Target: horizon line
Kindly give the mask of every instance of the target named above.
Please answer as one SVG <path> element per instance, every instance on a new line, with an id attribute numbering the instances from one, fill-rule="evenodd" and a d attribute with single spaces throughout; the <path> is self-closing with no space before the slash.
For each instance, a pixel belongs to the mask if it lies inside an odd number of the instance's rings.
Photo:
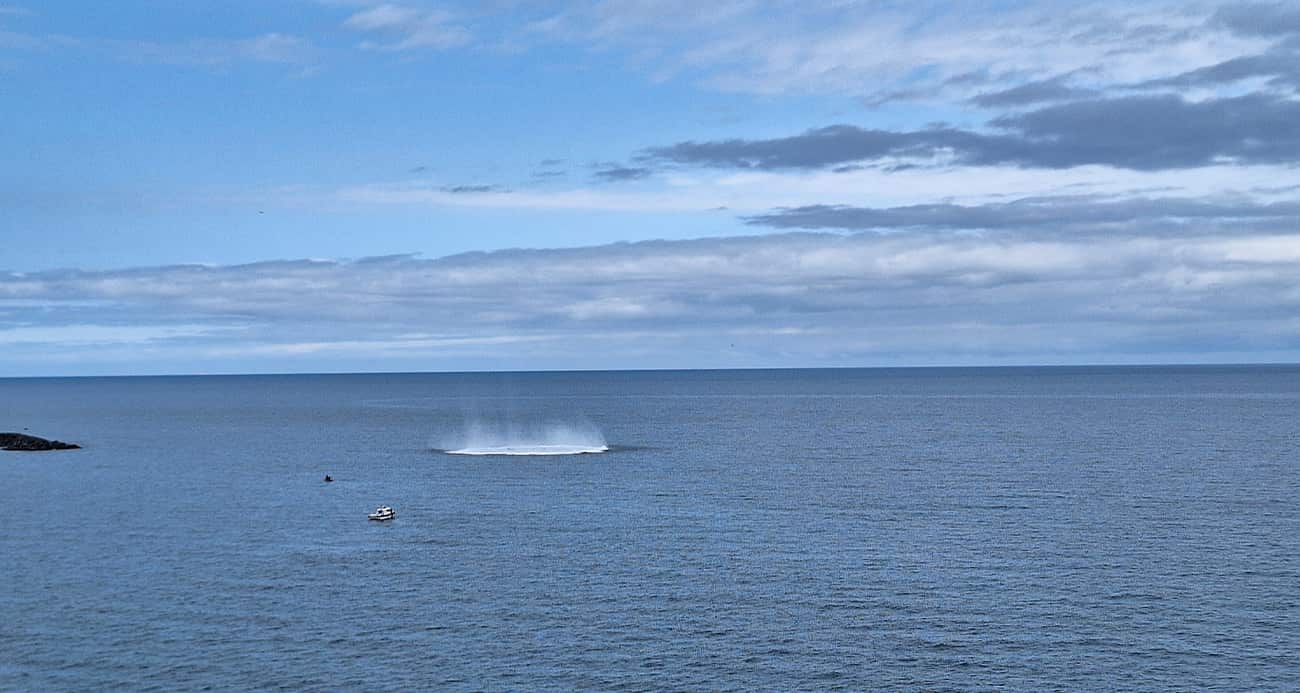
<path id="1" fill-rule="evenodd" d="M 506 375 L 563 374 L 752 372 L 771 371 L 918 370 L 972 370 L 1095 369 L 1112 368 L 1123 369 L 1146 368 L 1164 369 L 1185 368 L 1275 368 L 1300 367 L 1300 362 L 1188 362 L 1184 363 L 1093 363 L 1071 364 L 947 365 L 839 366 L 747 367 L 701 368 L 552 369 L 413 371 L 314 371 L 292 372 L 233 372 L 142 374 L 56 375 L 0 375 L 0 380 L 118 379 L 138 378 L 275 377 L 453 375 Z"/>

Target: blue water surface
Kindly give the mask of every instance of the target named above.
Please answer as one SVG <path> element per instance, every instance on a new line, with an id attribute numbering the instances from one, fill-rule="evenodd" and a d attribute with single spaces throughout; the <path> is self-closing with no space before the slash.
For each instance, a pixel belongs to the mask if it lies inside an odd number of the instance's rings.
<path id="1" fill-rule="evenodd" d="M 82 451 L 0 454 L 0 688 L 21 690 L 338 689 L 549 690 L 1300 690 L 1300 366 L 449 374 L 29 379 L 0 379 L 0 428 L 80 442 Z M 441 453 L 473 428 L 521 438 L 565 428 L 604 435 L 611 452 L 559 457 L 466 457 Z M 368 522 L 365 514 L 381 503 L 398 509 L 395 522 Z"/>

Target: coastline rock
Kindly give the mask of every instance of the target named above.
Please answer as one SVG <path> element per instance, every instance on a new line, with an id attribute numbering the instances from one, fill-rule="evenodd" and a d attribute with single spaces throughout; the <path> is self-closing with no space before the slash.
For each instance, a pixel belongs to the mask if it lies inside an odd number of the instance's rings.
<path id="1" fill-rule="evenodd" d="M 39 451 L 56 450 L 79 449 L 80 445 L 54 440 L 47 440 L 39 437 L 18 433 L 0 433 L 0 450 L 13 451 Z"/>

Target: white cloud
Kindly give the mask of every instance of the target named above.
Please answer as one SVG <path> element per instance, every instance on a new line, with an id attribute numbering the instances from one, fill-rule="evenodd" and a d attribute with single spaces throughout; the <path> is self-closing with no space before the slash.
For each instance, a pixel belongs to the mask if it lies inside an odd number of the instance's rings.
<path id="1" fill-rule="evenodd" d="M 931 203 L 939 200 L 972 204 L 1013 198 L 1065 194 L 1119 195 L 1158 188 L 1170 195 L 1199 197 L 1300 183 L 1300 173 L 1291 167 L 1275 165 L 1216 165 L 1189 169 L 1162 171 L 1132 171 L 1103 166 L 1081 166 L 1067 169 L 1033 170 L 1004 166 L 976 166 L 895 170 L 873 168 L 837 173 L 827 171 L 749 172 L 698 171 L 688 177 L 675 176 L 673 180 L 650 180 L 632 189 L 607 185 L 556 190 L 523 190 L 456 194 L 424 182 L 363 184 L 329 191 L 287 190 L 283 197 L 309 204 L 414 205 L 543 210 L 576 210 L 642 212 L 698 212 L 725 207 L 732 214 L 760 213 L 776 207 L 796 207 L 826 203 L 882 207 Z M 1268 197 L 1281 200 L 1291 193 L 1282 192 Z"/>
<path id="2" fill-rule="evenodd" d="M 1300 352 L 1300 295 L 1293 278 L 1300 274 L 1300 235 L 1256 234 L 1237 237 L 1112 238 L 1103 236 L 1045 241 L 935 234 L 891 235 L 788 234 L 677 242 L 660 241 L 562 250 L 485 252 L 437 259 L 383 258 L 350 262 L 275 262 L 223 267 L 164 267 L 105 272 L 56 272 L 0 276 L 0 354 L 12 370 L 57 356 L 146 347 L 160 359 L 186 357 L 200 370 L 217 370 L 231 359 L 298 359 L 291 368 L 308 371 L 321 358 L 372 369 L 416 357 L 429 368 L 511 363 L 516 367 L 635 367 L 648 364 L 712 365 L 735 344 L 741 344 L 742 365 L 808 365 L 961 362 L 1066 362 L 1105 354 L 1182 353 L 1184 360 L 1229 349 L 1248 361 L 1263 353 Z M 96 304 L 93 316 L 77 307 Z"/>
<path id="3" fill-rule="evenodd" d="M 444 49 L 463 45 L 471 41 L 471 34 L 466 28 L 454 23 L 453 14 L 439 9 L 429 9 L 393 4 L 382 4 L 358 11 L 347 18 L 343 24 L 344 28 L 362 32 L 372 33 L 387 37 L 385 41 L 366 41 L 361 44 L 363 48 L 393 51 L 403 51 L 415 49 Z"/>
<path id="4" fill-rule="evenodd" d="M 71 347 L 85 347 L 107 344 L 112 345 L 137 344 L 191 337 L 211 337 L 219 331 L 210 325 L 115 325 L 76 324 L 70 325 L 0 327 L 0 346 L 20 344 L 57 344 L 64 348 Z"/>
<path id="5" fill-rule="evenodd" d="M 195 39 L 179 42 L 163 42 L 136 40 L 107 40 L 87 43 L 91 46 L 100 45 L 116 55 L 134 61 L 198 67 L 219 68 L 242 62 L 257 62 L 296 65 L 309 65 L 317 59 L 316 49 L 310 41 L 301 37 L 277 33 L 269 33 L 243 39 Z"/>
<path id="6" fill-rule="evenodd" d="M 803 3 L 726 0 L 703 4 L 646 2 L 578 3 L 533 24 L 530 33 L 558 40 L 626 50 L 653 74 L 688 73 L 719 89 L 764 94 L 809 92 L 865 95 L 898 92 L 935 96 L 940 92 L 963 94 L 1074 72 L 1083 80 L 1105 83 L 1142 81 L 1196 68 L 1258 51 L 1268 42 L 1238 35 L 1206 22 L 1214 6 L 1162 3 L 1075 2 L 970 8 L 963 4 L 923 2 L 900 6 L 870 2 Z M 978 73 L 980 79 L 950 84 L 951 78 Z"/>
<path id="7" fill-rule="evenodd" d="M 242 62 L 258 62 L 297 65 L 310 65 L 318 59 L 317 49 L 311 41 L 301 36 L 277 32 L 270 32 L 245 38 L 212 38 L 196 37 L 183 40 L 162 41 L 139 38 L 114 39 L 53 33 L 25 33 L 0 29 L 0 48 L 28 51 L 69 50 L 87 51 L 129 61 L 215 68 L 223 67 Z M 0 6 L 0 20 L 24 18 L 33 13 L 21 7 Z"/>

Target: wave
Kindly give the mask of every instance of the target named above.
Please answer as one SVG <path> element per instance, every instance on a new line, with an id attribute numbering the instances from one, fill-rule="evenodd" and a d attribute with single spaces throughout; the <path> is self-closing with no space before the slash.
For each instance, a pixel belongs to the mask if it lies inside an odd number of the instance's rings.
<path id="1" fill-rule="evenodd" d="M 603 436 L 597 428 L 588 422 L 524 426 L 495 424 L 478 420 L 466 424 L 465 428 L 460 434 L 443 441 L 441 451 L 447 454 L 484 456 L 502 455 L 509 456 L 553 456 L 603 453 L 610 450 Z"/>
<path id="2" fill-rule="evenodd" d="M 470 447 L 452 450 L 444 450 L 445 454 L 486 456 L 493 455 L 530 456 L 568 455 L 601 453 L 609 451 L 609 446 L 602 444 L 597 446 L 587 445 L 542 444 L 538 445 L 513 445 Z"/>

